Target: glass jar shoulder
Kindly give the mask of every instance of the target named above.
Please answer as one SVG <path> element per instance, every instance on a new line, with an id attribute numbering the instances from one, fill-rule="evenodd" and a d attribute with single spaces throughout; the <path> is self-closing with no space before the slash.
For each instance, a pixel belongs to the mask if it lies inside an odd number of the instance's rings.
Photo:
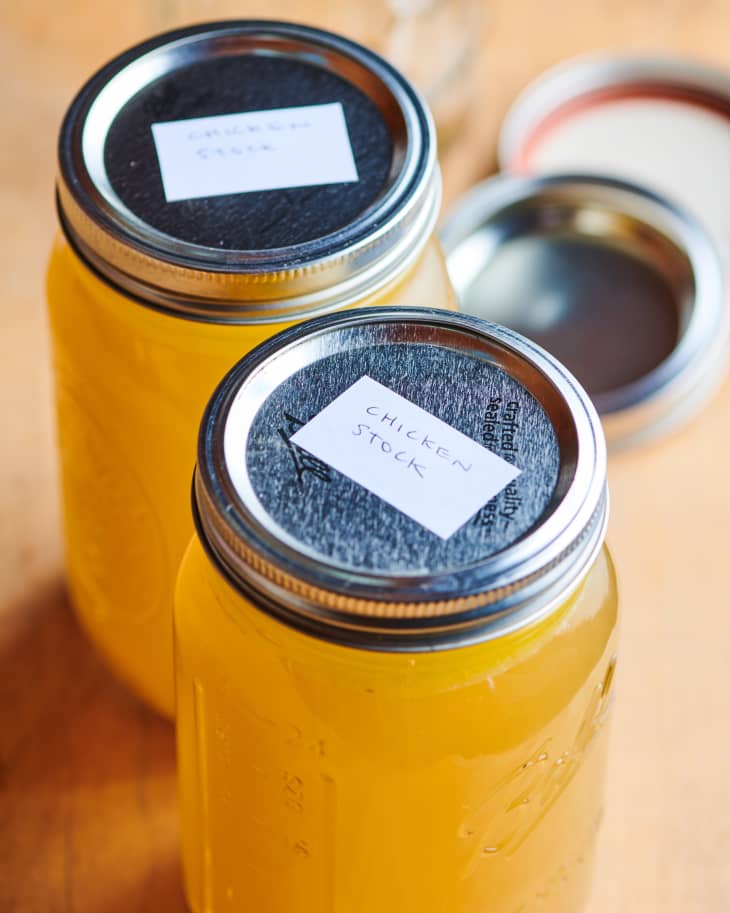
<path id="1" fill-rule="evenodd" d="M 533 726 L 555 714 L 579 692 L 615 647 L 617 612 L 616 579 L 610 555 L 604 546 L 582 583 L 546 619 L 518 631 L 467 647 L 431 652 L 386 652 L 347 648 L 302 634 L 253 606 L 222 577 L 195 538 L 190 546 L 179 575 L 177 589 L 179 650 L 195 654 L 195 662 L 215 675 L 215 668 L 239 668 L 242 653 L 276 667 L 286 656 L 299 668 L 300 680 L 337 681 L 340 692 L 349 691 L 351 701 L 358 702 L 376 686 L 383 700 L 398 702 L 403 698 L 445 702 L 444 707 L 458 695 L 479 694 L 488 681 L 490 700 L 503 701 L 514 709 L 515 702 L 538 708 L 529 714 Z M 243 691 L 247 686 L 243 679 L 239 684 Z"/>

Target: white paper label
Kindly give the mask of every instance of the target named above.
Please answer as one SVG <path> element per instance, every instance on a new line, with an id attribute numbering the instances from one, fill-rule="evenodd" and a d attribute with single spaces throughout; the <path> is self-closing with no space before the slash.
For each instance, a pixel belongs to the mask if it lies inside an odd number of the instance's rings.
<path id="1" fill-rule="evenodd" d="M 291 437 L 293 442 L 376 495 L 443 539 L 447 539 L 475 513 L 520 474 L 520 470 L 451 426 L 365 375 L 339 396 Z"/>
<path id="2" fill-rule="evenodd" d="M 189 119 L 151 124 L 166 200 L 170 202 L 218 195 L 358 181 L 358 176 L 342 106 L 338 103 L 323 104 Z"/>

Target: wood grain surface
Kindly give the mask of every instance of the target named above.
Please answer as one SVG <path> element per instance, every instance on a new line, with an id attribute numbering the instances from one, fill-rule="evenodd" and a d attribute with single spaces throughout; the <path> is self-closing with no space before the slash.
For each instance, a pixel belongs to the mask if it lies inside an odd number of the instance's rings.
<path id="1" fill-rule="evenodd" d="M 0 366 L 0 905 L 1 913 L 182 913 L 185 908 L 178 879 L 173 729 L 138 704 L 110 676 L 78 630 L 66 602 L 62 580 L 43 274 L 55 222 L 53 201 L 54 147 L 60 117 L 74 91 L 96 66 L 127 45 L 160 28 L 219 14 L 296 16 L 327 24 L 331 13 L 321 0 L 294 4 L 132 0 L 123 6 L 96 0 L 4 4 L 0 16 L 0 159 L 2 243 Z M 623 600 L 622 646 L 606 806 L 591 913 L 723 913 L 730 910 L 730 799 L 728 694 L 730 683 L 730 471 L 730 386 L 727 382 L 708 408 L 682 432 L 654 446 L 611 459 L 612 518 L 609 535 L 621 577 Z M 682 53 L 722 65 L 730 61 L 730 0 L 564 0 L 493 0 L 487 7 L 476 99 L 466 128 L 444 157 L 446 204 L 493 167 L 498 124 L 517 91 L 547 66 L 571 55 L 595 49 L 641 49 Z"/>

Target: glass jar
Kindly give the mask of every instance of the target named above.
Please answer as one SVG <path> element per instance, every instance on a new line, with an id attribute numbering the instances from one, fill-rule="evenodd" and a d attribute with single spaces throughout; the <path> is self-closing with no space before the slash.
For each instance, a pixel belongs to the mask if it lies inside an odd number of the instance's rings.
<path id="1" fill-rule="evenodd" d="M 315 314 L 367 303 L 454 305 L 434 227 L 441 196 L 431 119 L 415 91 L 393 68 L 365 49 L 329 33 L 281 23 L 237 22 L 205 25 L 162 35 L 119 56 L 93 77 L 72 103 L 60 133 L 58 197 L 62 233 L 53 250 L 48 278 L 69 587 L 80 621 L 118 674 L 160 711 L 173 713 L 172 592 L 179 562 L 192 531 L 187 500 L 200 415 L 217 381 L 241 355 L 281 328 Z"/>
<path id="2" fill-rule="evenodd" d="M 606 519 L 605 446 L 598 418 L 584 391 L 557 361 L 523 337 L 475 318 L 426 309 L 386 308 L 332 315 L 282 333 L 244 358 L 219 385 L 201 426 L 193 499 L 197 531 L 182 562 L 176 593 L 177 716 L 183 859 L 187 897 L 194 913 L 324 911 L 335 913 L 485 913 L 578 913 L 588 892 L 594 843 L 599 822 L 616 649 L 617 594 L 613 565 L 603 544 Z"/>

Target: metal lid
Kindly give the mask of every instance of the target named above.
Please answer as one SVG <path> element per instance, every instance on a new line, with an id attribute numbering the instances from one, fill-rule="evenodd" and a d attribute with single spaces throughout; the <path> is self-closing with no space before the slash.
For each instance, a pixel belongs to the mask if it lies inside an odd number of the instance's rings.
<path id="1" fill-rule="evenodd" d="M 719 383 L 726 365 L 728 344 L 727 293 L 719 254 L 702 228 L 687 214 L 646 189 L 609 178 L 574 175 L 557 175 L 527 178 L 501 176 L 485 182 L 466 195 L 443 226 L 442 234 L 450 275 L 464 311 L 508 325 L 544 346 L 573 372 L 591 396 L 602 419 L 609 446 L 615 449 L 657 436 L 693 414 Z"/>
<path id="2" fill-rule="evenodd" d="M 281 333 L 257 348 L 230 371 L 213 396 L 202 421 L 193 499 L 200 536 L 217 566 L 260 607 L 295 626 L 327 639 L 375 649 L 418 650 L 472 642 L 517 628 L 545 614 L 579 582 L 603 541 L 606 517 L 605 448 L 598 416 L 574 378 L 543 350 L 509 330 L 463 315 L 429 309 L 371 308 L 324 317 Z"/>
<path id="3" fill-rule="evenodd" d="M 730 72 L 682 58 L 611 55 L 592 55 L 565 62 L 539 77 L 521 93 L 504 119 L 499 142 L 500 168 L 522 174 L 595 173 L 635 182 L 667 197 L 693 214 L 712 236 L 726 260 L 730 255 L 730 165 Z"/>
<path id="4" fill-rule="evenodd" d="M 128 50 L 99 71 L 80 92 L 67 113 L 60 135 L 58 196 L 63 227 L 83 257 L 105 277 L 148 304 L 203 318 L 241 322 L 274 319 L 347 304 L 394 281 L 413 262 L 433 230 L 441 196 L 432 120 L 418 94 L 401 75 L 377 55 L 341 37 L 308 27 L 275 22 L 242 21 L 207 24 L 164 34 Z"/>

